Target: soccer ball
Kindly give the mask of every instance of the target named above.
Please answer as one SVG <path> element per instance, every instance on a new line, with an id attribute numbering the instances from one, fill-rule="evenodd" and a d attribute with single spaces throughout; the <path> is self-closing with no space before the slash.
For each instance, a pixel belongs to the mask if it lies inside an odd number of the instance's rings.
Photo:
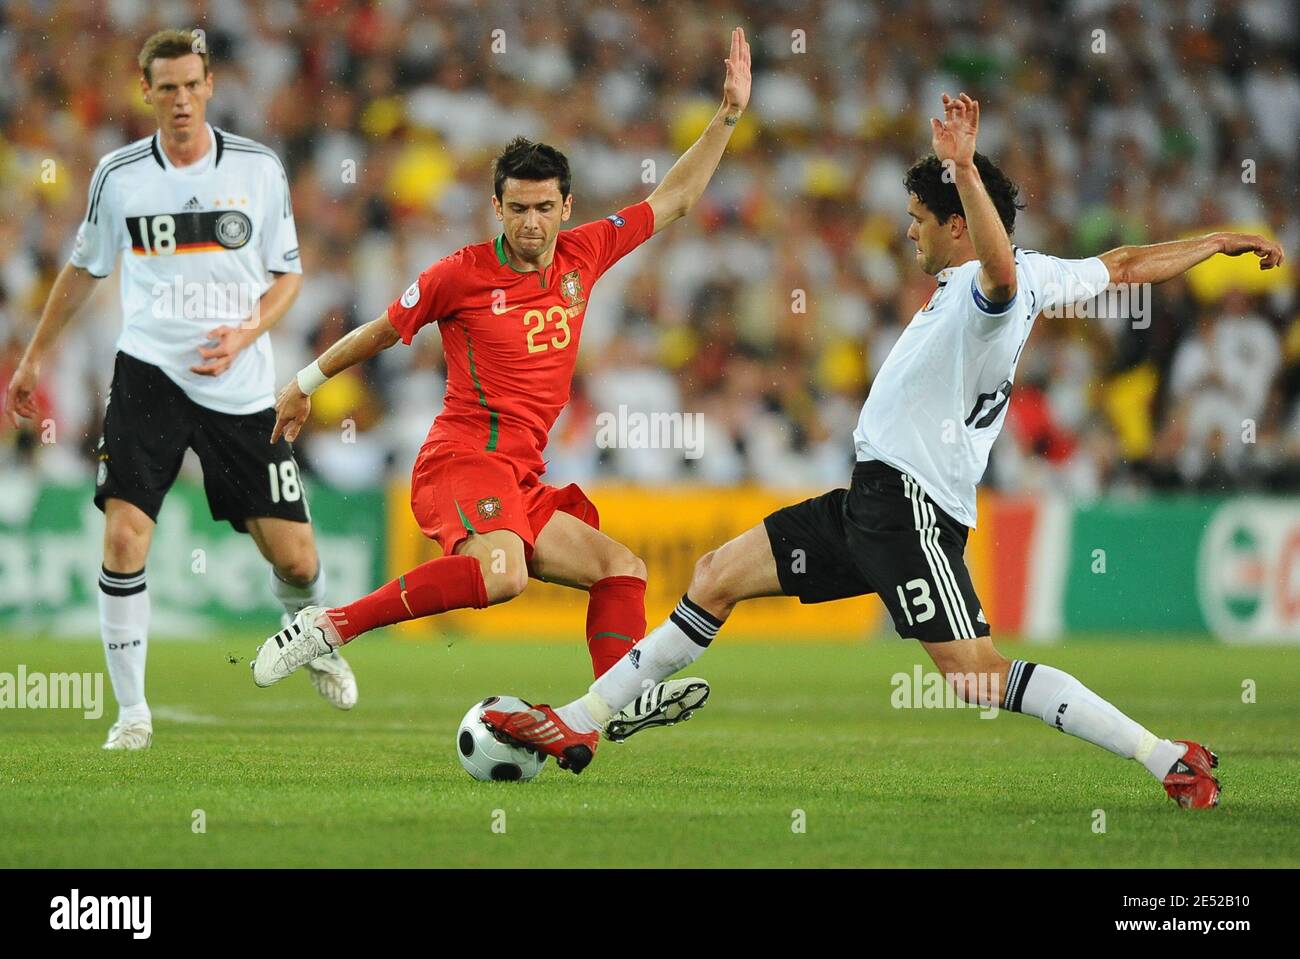
<path id="1" fill-rule="evenodd" d="M 508 712 L 528 709 L 531 705 L 512 696 L 492 696 L 471 707 L 459 725 L 456 741 L 457 755 L 463 767 L 473 778 L 483 781 L 499 780 L 522 781 L 533 779 L 541 770 L 547 757 L 533 750 L 500 742 L 481 721 L 482 712 L 489 707 Z"/>

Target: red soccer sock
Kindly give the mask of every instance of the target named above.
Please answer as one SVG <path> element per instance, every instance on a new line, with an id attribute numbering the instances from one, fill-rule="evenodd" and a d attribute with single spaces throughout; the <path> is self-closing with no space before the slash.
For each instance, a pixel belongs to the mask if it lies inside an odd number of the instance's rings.
<path id="1" fill-rule="evenodd" d="M 328 610 L 328 614 L 345 643 L 362 633 L 388 625 L 461 608 L 482 608 L 488 606 L 485 586 L 479 562 L 471 556 L 451 555 L 430 560 L 349 605 Z"/>
<path id="2" fill-rule="evenodd" d="M 588 647 L 592 660 L 594 675 L 598 678 L 623 657 L 631 647 L 644 638 L 646 630 L 645 605 L 646 581 L 633 576 L 613 576 L 598 581 L 590 588 L 586 627 Z"/>

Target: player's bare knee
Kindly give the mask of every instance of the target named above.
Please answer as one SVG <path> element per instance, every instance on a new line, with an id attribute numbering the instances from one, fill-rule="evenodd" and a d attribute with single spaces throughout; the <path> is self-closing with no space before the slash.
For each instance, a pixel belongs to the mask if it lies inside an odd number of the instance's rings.
<path id="1" fill-rule="evenodd" d="M 297 552 L 286 559 L 277 561 L 274 565 L 276 572 L 280 579 L 292 585 L 302 587 L 310 585 L 317 577 L 319 570 L 319 563 L 314 550 Z"/>
<path id="2" fill-rule="evenodd" d="M 499 572 L 492 572 L 490 564 L 480 559 L 480 564 L 483 569 L 483 575 L 486 594 L 489 605 L 505 602 L 520 595 L 526 587 L 528 579 L 527 571 L 523 569 L 510 569 Z"/>
<path id="3" fill-rule="evenodd" d="M 529 575 L 522 548 L 515 549 L 500 545 L 485 543 L 464 551 L 479 561 L 489 605 L 504 602 L 521 594 L 526 587 Z"/>
<path id="4" fill-rule="evenodd" d="M 600 579 L 618 576 L 629 576 L 643 580 L 647 578 L 648 572 L 645 562 L 625 546 L 619 545 L 607 556 L 602 564 Z"/>
<path id="5" fill-rule="evenodd" d="M 990 705 L 1000 702 L 1003 682 L 1010 662 L 993 648 L 985 644 L 976 645 L 970 640 L 961 640 L 929 649 L 932 658 L 948 683 L 963 700 L 971 704 Z"/>
<path id="6" fill-rule="evenodd" d="M 119 519 L 106 527 L 104 545 L 104 565 L 114 572 L 132 572 L 144 566 L 150 543 L 150 533 L 148 529 L 142 529 L 126 520 Z"/>

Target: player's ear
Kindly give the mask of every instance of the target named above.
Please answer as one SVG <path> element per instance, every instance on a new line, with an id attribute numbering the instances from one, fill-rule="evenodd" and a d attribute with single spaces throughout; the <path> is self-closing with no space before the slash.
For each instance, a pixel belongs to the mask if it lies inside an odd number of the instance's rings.
<path id="1" fill-rule="evenodd" d="M 571 218 L 573 195 L 570 194 L 565 197 L 562 205 L 561 220 L 563 222 L 567 221 Z"/>
<path id="2" fill-rule="evenodd" d="M 145 103 L 151 105 L 152 104 L 150 89 L 150 84 L 143 74 L 139 77 L 140 87 Z"/>
<path id="3" fill-rule="evenodd" d="M 491 201 L 495 216 L 498 221 L 503 221 L 504 217 L 500 200 L 493 194 Z"/>

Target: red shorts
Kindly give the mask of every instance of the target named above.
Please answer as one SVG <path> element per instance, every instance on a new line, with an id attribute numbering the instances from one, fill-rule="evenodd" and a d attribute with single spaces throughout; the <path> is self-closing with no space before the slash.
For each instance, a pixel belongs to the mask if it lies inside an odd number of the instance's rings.
<path id="1" fill-rule="evenodd" d="M 526 556 L 530 558 L 538 535 L 556 511 L 568 513 L 595 529 L 600 529 L 597 509 L 575 483 L 559 489 L 541 482 L 537 474 L 504 455 L 456 448 L 440 443 L 423 447 L 413 468 L 411 500 L 413 514 L 424 534 L 441 545 L 445 555 L 452 555 L 460 542 L 468 536 L 503 529 L 516 533 L 524 542 Z"/>

